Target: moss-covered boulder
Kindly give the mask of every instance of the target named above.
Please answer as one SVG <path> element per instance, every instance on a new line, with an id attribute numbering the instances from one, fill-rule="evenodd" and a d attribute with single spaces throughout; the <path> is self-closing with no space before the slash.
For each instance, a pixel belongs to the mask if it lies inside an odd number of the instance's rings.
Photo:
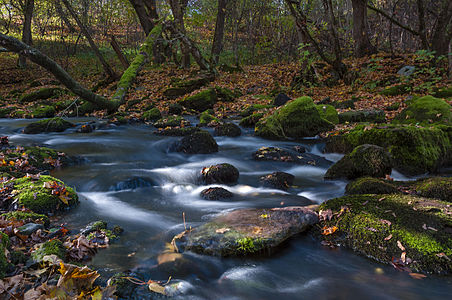
<path id="1" fill-rule="evenodd" d="M 63 244 L 60 240 L 56 239 L 57 240 L 53 240 L 42 243 L 39 247 L 39 248 L 32 252 L 31 256 L 35 262 L 41 262 L 45 256 L 52 255 L 54 255 L 63 260 L 65 259 L 66 251 L 66 249 Z"/>
<path id="2" fill-rule="evenodd" d="M 384 123 L 386 120 L 386 116 L 384 111 L 380 110 L 360 110 L 358 111 L 350 111 L 344 112 L 338 115 L 339 123 L 347 123 L 345 122 L 354 123 L 359 122 L 380 123 Z"/>
<path id="3" fill-rule="evenodd" d="M 339 122 L 339 118 L 338 114 L 336 110 L 332 105 L 325 104 L 323 105 L 316 105 L 318 111 L 321 117 L 326 120 L 334 124 L 338 124 Z"/>
<path id="4" fill-rule="evenodd" d="M 64 94 L 65 90 L 61 88 L 57 87 L 51 87 L 49 88 L 43 88 L 36 91 L 30 92 L 32 93 L 22 95 L 19 100 L 20 102 L 25 103 L 32 102 L 38 100 L 43 100 L 47 99 Z"/>
<path id="5" fill-rule="evenodd" d="M 452 177 L 432 177 L 434 178 L 421 179 L 414 183 L 414 187 L 417 193 L 422 196 L 429 198 L 433 198 L 445 201 L 452 202 Z"/>
<path id="6" fill-rule="evenodd" d="M 353 150 L 356 146 L 364 144 L 371 144 L 380 146 L 386 149 L 391 155 L 394 161 L 395 168 L 403 173 L 411 175 L 421 174 L 434 171 L 440 167 L 449 164 L 452 156 L 452 144 L 451 140 L 452 136 L 448 130 L 451 127 L 435 128 L 425 128 L 413 126 L 386 126 L 373 128 L 368 130 L 363 126 L 357 126 L 355 129 L 342 135 L 330 137 L 327 141 L 325 151 L 330 152 L 348 153 Z"/>
<path id="7" fill-rule="evenodd" d="M 263 118 L 265 114 L 263 113 L 254 113 L 250 115 L 241 119 L 239 125 L 243 127 L 255 127 L 256 123 L 261 119 Z"/>
<path id="8" fill-rule="evenodd" d="M 56 111 L 55 107 L 47 105 L 42 105 L 32 110 L 31 115 L 32 117 L 37 118 L 51 118 L 55 116 L 56 112 Z"/>
<path id="9" fill-rule="evenodd" d="M 46 226 L 50 223 L 49 219 L 46 215 L 34 213 L 35 212 L 21 211 L 13 211 L 2 214 L 3 218 L 4 217 L 8 220 L 13 220 L 22 221 L 25 223 L 38 223 L 42 224 Z"/>
<path id="10" fill-rule="evenodd" d="M 415 272 L 446 274 L 452 272 L 452 209 L 447 202 L 406 195 L 391 194 L 393 195 L 361 195 L 347 196 L 330 200 L 320 206 L 321 211 L 331 210 L 333 216 L 330 220 L 325 217 L 320 227 L 324 234 L 322 238 L 330 242 L 348 247 L 363 255 L 383 263 L 392 264 L 404 269 L 408 268 Z"/>
<path id="11" fill-rule="evenodd" d="M 233 123 L 224 123 L 217 125 L 215 128 L 214 133 L 216 136 L 220 136 L 237 137 L 241 135 L 241 130 L 238 126 Z"/>
<path id="12" fill-rule="evenodd" d="M 61 181 L 50 176 L 43 175 L 36 177 L 24 177 L 8 181 L 0 184 L 0 188 L 6 188 L 11 189 L 15 199 L 17 199 L 17 204 L 26 208 L 36 213 L 52 213 L 66 209 L 78 204 L 78 197 L 74 190 L 66 185 Z"/>
<path id="13" fill-rule="evenodd" d="M 197 131 L 191 134 L 184 137 L 179 141 L 175 142 L 170 149 L 177 152 L 181 152 L 189 154 L 206 154 L 218 152 L 218 145 L 213 137 L 207 131 L 201 130 L 202 131 Z"/>
<path id="14" fill-rule="evenodd" d="M 168 110 L 168 114 L 173 115 L 178 115 L 182 114 L 183 110 L 183 106 L 178 103 L 173 103 L 169 105 Z"/>
<path id="15" fill-rule="evenodd" d="M 390 182 L 386 180 L 370 177 L 361 177 L 347 184 L 345 191 L 347 195 L 362 194 L 386 194 L 401 193 L 397 188 L 397 186 Z"/>
<path id="16" fill-rule="evenodd" d="M 239 172 L 237 168 L 230 164 L 226 163 L 214 165 L 207 167 L 203 168 L 201 172 L 202 181 L 206 184 L 215 184 L 213 183 L 222 184 L 233 184 L 237 183 L 239 176 Z"/>
<path id="17" fill-rule="evenodd" d="M 248 106 L 245 108 L 240 112 L 240 116 L 245 117 L 247 117 L 255 113 L 260 112 L 265 112 L 274 107 L 273 105 L 256 104 L 252 104 L 254 105 Z"/>
<path id="18" fill-rule="evenodd" d="M 2 279 L 5 277 L 7 269 L 8 269 L 8 261 L 6 255 L 10 242 L 8 235 L 2 232 L 0 232 L 0 279 Z"/>
<path id="19" fill-rule="evenodd" d="M 153 123 L 153 126 L 157 128 L 176 127 L 184 127 L 190 125 L 190 122 L 189 122 L 180 116 L 167 116 L 169 117 L 162 118 L 157 121 Z"/>
<path id="20" fill-rule="evenodd" d="M 202 126 L 206 126 L 210 124 L 212 122 L 216 123 L 220 123 L 220 120 L 213 115 L 213 110 L 206 110 L 201 113 L 199 117 L 200 122 L 199 125 Z"/>
<path id="21" fill-rule="evenodd" d="M 204 254 L 219 256 L 241 256 L 263 254 L 268 254 L 275 250 L 279 245 L 294 235 L 302 232 L 319 221 L 316 213 L 305 207 L 283 207 L 285 208 L 261 209 L 243 209 L 230 212 L 215 219 L 201 226 L 178 235 L 173 239 L 172 243 L 180 252 L 185 251 L 191 251 Z"/>
<path id="22" fill-rule="evenodd" d="M 395 121 L 398 123 L 415 124 L 417 123 L 425 125 L 432 124 L 452 124 L 452 106 L 442 99 L 437 98 L 430 96 L 426 96 L 419 98 L 415 99 L 412 103 L 397 116 Z"/>
<path id="23" fill-rule="evenodd" d="M 214 76 L 205 76 L 203 77 L 195 78 L 187 80 L 178 80 L 180 79 L 173 80 L 173 86 L 165 90 L 163 93 L 164 96 L 169 99 L 174 99 L 187 94 L 206 85 L 210 82 L 214 80 Z"/>
<path id="24" fill-rule="evenodd" d="M 157 130 L 153 132 L 155 135 L 168 136 L 186 136 L 198 131 L 202 130 L 201 129 L 197 127 L 168 127 L 166 128 L 162 128 Z"/>
<path id="25" fill-rule="evenodd" d="M 381 95 L 389 96 L 393 96 L 402 95 L 408 93 L 410 89 L 408 85 L 404 84 L 401 84 L 397 85 L 389 87 L 386 88 L 381 91 L 380 92 Z"/>
<path id="26" fill-rule="evenodd" d="M 235 100 L 236 98 L 241 96 L 241 93 L 237 91 L 233 91 L 227 88 L 224 88 L 217 86 L 216 85 L 215 90 L 217 94 L 218 101 L 227 102 L 231 102 Z"/>
<path id="27" fill-rule="evenodd" d="M 144 120 L 153 122 L 157 121 L 161 119 L 161 113 L 159 109 L 157 108 L 153 108 L 143 113 L 143 118 Z"/>
<path id="28" fill-rule="evenodd" d="M 448 86 L 450 87 L 446 87 L 436 90 L 433 94 L 433 96 L 440 98 L 448 98 L 452 97 L 452 86 Z"/>
<path id="29" fill-rule="evenodd" d="M 62 132 L 69 128 L 71 128 L 75 126 L 75 125 L 70 122 L 58 117 L 55 118 L 47 119 L 32 123 L 28 124 L 24 129 L 23 132 L 26 134 L 35 134 L 49 132 Z"/>
<path id="30" fill-rule="evenodd" d="M 337 101 L 331 102 L 331 105 L 337 109 L 355 109 L 355 103 L 360 99 L 356 97 L 351 97 L 353 98 L 348 100 L 342 101 Z"/>
<path id="31" fill-rule="evenodd" d="M 284 106 L 278 109 L 272 114 L 262 119 L 256 124 L 255 131 L 256 135 L 264 138 L 273 139 L 282 139 L 295 138 L 312 137 L 322 132 L 330 130 L 334 128 L 334 125 L 330 122 L 322 118 L 319 113 L 316 106 L 310 97 L 301 97 L 290 102 Z"/>
<path id="32" fill-rule="evenodd" d="M 187 97 L 177 102 L 186 108 L 192 109 L 200 112 L 213 108 L 213 106 L 217 101 L 217 96 L 216 92 L 214 88 L 210 88 L 196 94 L 192 96 Z"/>
<path id="33" fill-rule="evenodd" d="M 351 153 L 346 155 L 336 163 L 328 169 L 325 175 L 325 179 L 335 179 L 342 178 L 353 179 L 365 176 L 376 177 L 383 177 L 386 175 L 391 173 L 392 169 L 392 161 L 390 156 L 384 148 L 374 145 L 365 144 L 355 148 Z"/>

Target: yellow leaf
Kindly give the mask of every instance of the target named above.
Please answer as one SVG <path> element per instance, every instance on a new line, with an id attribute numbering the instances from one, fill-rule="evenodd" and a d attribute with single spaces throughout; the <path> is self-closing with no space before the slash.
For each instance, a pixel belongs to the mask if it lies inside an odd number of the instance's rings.
<path id="1" fill-rule="evenodd" d="M 149 290 L 153 292 L 160 293 L 158 294 L 166 295 L 165 288 L 157 283 L 155 282 L 151 282 L 148 286 Z"/>

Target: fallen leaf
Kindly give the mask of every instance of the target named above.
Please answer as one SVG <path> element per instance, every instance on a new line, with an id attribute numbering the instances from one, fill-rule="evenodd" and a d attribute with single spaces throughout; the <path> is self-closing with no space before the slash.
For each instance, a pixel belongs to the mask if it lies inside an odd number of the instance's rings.
<path id="1" fill-rule="evenodd" d="M 441 258 L 445 258 L 450 261 L 451 259 L 444 253 L 439 253 L 435 255 Z"/>
<path id="2" fill-rule="evenodd" d="M 164 295 L 166 295 L 165 288 L 156 282 L 152 282 L 150 283 L 149 283 L 148 287 L 150 291 L 158 293 Z"/>
<path id="3" fill-rule="evenodd" d="M 330 235 L 337 231 L 338 229 L 338 227 L 334 226 L 330 227 L 324 226 L 322 229 L 322 230 L 321 234 L 324 235 Z"/>
<path id="4" fill-rule="evenodd" d="M 405 251 L 406 251 L 406 249 L 399 240 L 398 242 L 397 240 L 397 245 L 400 250 Z"/>
<path id="5" fill-rule="evenodd" d="M 223 233 L 227 232 L 231 230 L 228 228 L 219 228 L 221 229 L 218 229 L 214 232 L 221 234 L 225 234 Z"/>
<path id="6" fill-rule="evenodd" d="M 412 278 L 420 280 L 426 278 L 427 276 L 423 274 L 417 273 L 409 273 L 409 274 Z"/>
<path id="7" fill-rule="evenodd" d="M 392 239 L 392 234 L 391 234 L 384 239 L 386 241 L 387 241 L 391 239 Z"/>

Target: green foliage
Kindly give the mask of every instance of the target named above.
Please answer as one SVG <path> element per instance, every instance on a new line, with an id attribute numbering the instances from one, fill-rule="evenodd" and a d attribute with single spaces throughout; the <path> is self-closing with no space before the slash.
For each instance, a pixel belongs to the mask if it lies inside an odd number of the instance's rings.
<path id="1" fill-rule="evenodd" d="M 10 242 L 8 235 L 2 232 L 0 232 L 0 279 L 3 279 L 6 273 L 9 264 L 8 263 L 6 255 L 6 251 L 9 246 Z"/>
<path id="2" fill-rule="evenodd" d="M 258 239 L 254 239 L 249 237 L 245 237 L 240 239 L 236 240 L 237 246 L 237 251 L 242 254 L 252 254 L 256 252 L 260 249 L 259 244 L 262 242 Z"/>

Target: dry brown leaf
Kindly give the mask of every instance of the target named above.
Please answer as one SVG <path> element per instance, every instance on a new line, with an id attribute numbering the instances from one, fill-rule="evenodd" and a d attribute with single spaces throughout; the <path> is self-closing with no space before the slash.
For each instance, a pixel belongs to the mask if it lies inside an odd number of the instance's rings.
<path id="1" fill-rule="evenodd" d="M 397 240 L 397 245 L 400 250 L 405 251 L 406 251 L 406 249 L 399 240 L 398 242 Z"/>

